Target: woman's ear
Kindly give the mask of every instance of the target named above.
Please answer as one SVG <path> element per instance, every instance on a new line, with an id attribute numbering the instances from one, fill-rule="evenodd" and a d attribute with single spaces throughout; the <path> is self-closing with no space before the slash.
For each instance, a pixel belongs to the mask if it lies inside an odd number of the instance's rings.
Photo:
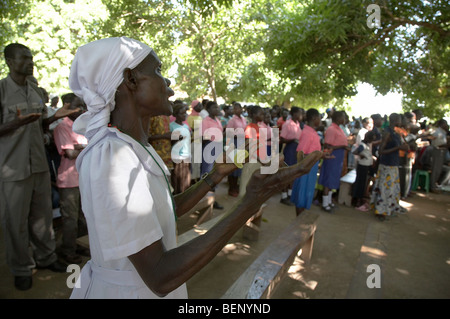
<path id="1" fill-rule="evenodd" d="M 137 87 L 137 79 L 136 72 L 130 69 L 131 68 L 127 68 L 123 71 L 124 83 L 130 90 L 135 90 Z"/>

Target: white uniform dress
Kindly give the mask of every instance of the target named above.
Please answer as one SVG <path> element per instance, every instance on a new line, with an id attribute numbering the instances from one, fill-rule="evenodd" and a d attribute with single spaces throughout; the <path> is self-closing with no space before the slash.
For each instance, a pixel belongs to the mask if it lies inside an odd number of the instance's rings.
<path id="1" fill-rule="evenodd" d="M 171 198 L 166 179 L 170 173 L 151 145 L 145 148 L 129 136 L 113 128 L 104 127 L 89 142 L 88 146 L 77 159 L 77 168 L 79 173 L 82 208 L 87 220 L 91 253 L 91 260 L 84 266 L 70 298 L 159 298 L 143 282 L 133 265 L 127 257 L 138 252 L 161 238 L 166 250 L 176 248 L 176 223 Z M 164 298 L 187 298 L 186 284 L 183 284 Z"/>

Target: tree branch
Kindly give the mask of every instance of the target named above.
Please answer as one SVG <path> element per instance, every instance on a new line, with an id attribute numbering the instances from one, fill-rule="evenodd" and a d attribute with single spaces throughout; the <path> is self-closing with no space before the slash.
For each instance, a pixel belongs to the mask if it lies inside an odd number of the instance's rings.
<path id="1" fill-rule="evenodd" d="M 380 6 L 392 20 L 403 25 L 405 24 L 418 25 L 436 32 L 441 35 L 441 36 L 446 37 L 450 35 L 450 31 L 447 31 L 438 26 L 438 25 L 423 21 L 418 21 L 394 16 L 394 14 L 386 7 L 388 6 L 382 5 L 384 6 Z"/>
<path id="2" fill-rule="evenodd" d="M 350 55 L 346 56 L 343 60 L 338 63 L 341 64 L 347 61 L 352 58 L 361 51 L 367 47 L 381 43 L 390 33 L 390 32 L 394 30 L 398 27 L 402 25 L 402 23 L 398 23 L 390 26 L 382 30 L 382 32 L 378 38 L 364 43 L 358 46 L 354 46 L 349 48 L 351 49 L 349 50 L 354 49 L 354 50 Z M 334 69 L 337 64 L 332 64 L 334 65 L 330 65 L 331 69 Z"/>

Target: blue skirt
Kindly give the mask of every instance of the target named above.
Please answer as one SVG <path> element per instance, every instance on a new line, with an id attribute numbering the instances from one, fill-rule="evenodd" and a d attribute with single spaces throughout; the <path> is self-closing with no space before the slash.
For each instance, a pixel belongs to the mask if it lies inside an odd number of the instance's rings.
<path id="1" fill-rule="evenodd" d="M 285 158 L 284 159 L 285 163 L 290 166 L 297 164 L 297 151 L 296 151 L 298 144 L 297 142 L 289 142 L 291 143 L 287 143 L 284 149 L 283 153 Z"/>
<path id="2" fill-rule="evenodd" d="M 203 141 L 202 146 L 202 161 L 200 169 L 201 173 L 201 177 L 204 173 L 209 173 L 213 168 L 216 160 L 218 156 L 222 154 L 223 148 L 223 143 L 222 141 L 218 142 L 214 141 Z"/>
<path id="3" fill-rule="evenodd" d="M 324 159 L 321 168 L 320 175 L 318 183 L 324 187 L 327 187 L 331 189 L 339 189 L 344 157 L 345 149 L 341 148 L 342 149 L 335 149 L 331 154 L 335 156 L 335 158 L 329 159 Z"/>
<path id="4" fill-rule="evenodd" d="M 302 176 L 296 179 L 295 180 L 293 185 L 291 198 L 291 202 L 294 203 L 297 208 L 304 208 L 309 210 L 311 206 L 314 196 L 315 188 L 317 180 L 317 176 L 319 161 L 311 168 L 309 173 Z"/>

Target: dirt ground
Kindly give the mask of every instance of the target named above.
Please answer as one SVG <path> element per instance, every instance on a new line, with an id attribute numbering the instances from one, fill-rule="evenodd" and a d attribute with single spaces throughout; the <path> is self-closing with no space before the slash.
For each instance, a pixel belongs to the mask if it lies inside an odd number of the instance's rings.
<path id="1" fill-rule="evenodd" d="M 282 281 L 274 296 L 278 299 L 342 299 L 346 298 L 425 299 L 450 299 L 450 193 L 428 194 L 419 191 L 412 197 L 400 202 L 409 212 L 382 222 L 377 221 L 372 214 L 358 211 L 342 204 L 331 214 L 325 212 L 315 205 L 310 209 L 320 215 L 310 264 L 306 267 L 300 258 L 296 258 L 288 274 Z M 295 217 L 294 208 L 279 203 L 280 195 L 276 195 L 266 202 L 267 206 L 264 210 L 261 232 L 257 241 L 244 240 L 241 230 L 237 233 L 211 263 L 187 282 L 189 297 L 193 299 L 213 299 L 220 298 L 240 275 L 264 249 Z M 70 297 L 70 290 L 65 283 L 70 273 L 54 273 L 48 270 L 38 270 L 33 276 L 33 288 L 27 291 L 19 291 L 14 288 L 13 277 L 5 263 L 4 237 L 1 233 L 0 242 L 0 298 L 17 299 L 25 298 L 64 299 Z M 368 260 L 381 266 L 381 288 L 372 289 L 365 296 L 365 279 L 370 275 L 366 265 Z M 221 214 L 233 205 L 236 199 L 227 195 L 227 182 L 223 181 L 216 191 L 217 201 L 224 206 L 224 210 L 214 210 L 215 215 Z M 191 216 L 185 216 L 179 220 L 181 231 L 194 220 Z M 377 243 L 378 247 L 371 247 L 373 237 Z"/>

